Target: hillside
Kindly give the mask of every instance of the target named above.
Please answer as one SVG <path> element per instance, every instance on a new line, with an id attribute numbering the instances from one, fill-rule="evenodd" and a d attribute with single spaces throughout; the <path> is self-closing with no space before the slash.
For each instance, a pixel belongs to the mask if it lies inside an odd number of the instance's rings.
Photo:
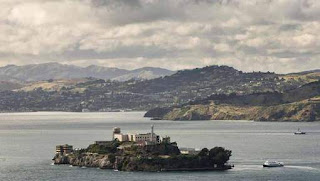
<path id="1" fill-rule="evenodd" d="M 147 80 L 139 80 L 131 79 L 124 82 L 93 78 L 83 79 L 68 79 L 50 80 L 28 83 L 25 87 L 12 91 L 8 91 L 0 92 L 0 111 L 4 112 L 13 111 L 108 111 L 131 110 L 148 110 L 158 107 L 169 107 L 187 104 L 195 104 L 200 100 L 199 104 L 206 104 L 204 101 L 210 102 L 210 99 L 218 99 L 216 95 L 226 94 L 220 98 L 220 103 L 228 103 L 228 101 L 234 104 L 245 105 L 250 104 L 259 105 L 263 104 L 274 105 L 290 102 L 292 97 L 301 97 L 301 100 L 305 98 L 304 93 L 297 93 L 293 92 L 285 97 L 282 93 L 299 88 L 306 89 L 303 85 L 318 79 L 314 78 L 298 79 L 282 78 L 287 75 L 280 75 L 269 72 L 243 72 L 227 66 L 206 66 L 208 67 L 179 71 L 173 75 Z M 162 69 L 148 68 L 137 70 L 137 72 L 154 70 L 162 72 Z M 238 95 L 236 99 L 232 99 L 234 95 Z M 257 99 L 255 94 L 259 94 L 259 99 Z"/>
<path id="2" fill-rule="evenodd" d="M 219 104 L 229 104 L 241 106 L 249 105 L 252 106 L 269 106 L 288 103 L 299 101 L 310 98 L 320 95 L 320 81 L 315 81 L 317 82 L 312 82 L 299 87 L 294 89 L 288 90 L 282 93 L 276 92 L 261 92 L 249 94 L 242 95 L 238 95 L 234 93 L 229 95 L 223 94 L 215 94 L 208 97 L 204 99 L 194 100 L 196 101 L 191 101 L 187 104 L 195 105 L 196 104 L 207 104 L 213 101 Z"/>
<path id="3" fill-rule="evenodd" d="M 35 82 L 27 83 L 22 87 L 14 89 L 17 91 L 23 91 L 27 92 L 32 91 L 39 89 L 41 89 L 47 91 L 62 91 L 62 89 L 70 89 L 75 88 L 77 84 L 84 83 L 90 80 L 89 78 L 84 78 L 80 79 L 60 79 L 56 80 L 40 81 Z"/>
<path id="4" fill-rule="evenodd" d="M 5 91 L 10 90 L 19 89 L 23 87 L 24 87 L 24 85 L 20 83 L 13 82 L 7 81 L 0 81 L 0 91 Z"/>
<path id="5" fill-rule="evenodd" d="M 292 90 L 287 91 L 283 93 L 258 93 L 246 95 L 215 95 L 203 100 L 196 101 L 180 106 L 168 108 L 157 108 L 149 111 L 144 115 L 147 117 L 151 117 L 159 119 L 178 120 L 244 120 L 267 121 L 320 121 L 320 81 L 317 81 Z"/>
<path id="6" fill-rule="evenodd" d="M 173 120 L 244 120 L 267 121 L 320 121 L 320 98 L 312 98 L 314 99 L 307 100 L 291 103 L 272 106 L 239 106 L 224 104 L 218 105 L 213 103 L 208 105 L 200 105 L 184 106 L 180 108 L 174 108 L 162 116 L 156 115 L 158 119 Z M 147 117 L 152 116 L 148 112 Z"/>
<path id="7" fill-rule="evenodd" d="M 112 80 L 121 81 L 136 80 L 144 80 L 153 79 L 164 76 L 165 75 L 171 75 L 174 73 L 171 71 L 166 69 L 149 67 L 143 67 L 145 68 L 141 68 L 133 70 L 124 75 L 113 78 Z"/>
<path id="8" fill-rule="evenodd" d="M 167 92 L 174 91 L 178 94 L 191 94 L 195 92 L 202 97 L 215 93 L 225 93 L 229 94 L 234 92 L 246 94 L 256 92 L 271 92 L 276 91 L 280 92 L 298 87 L 304 84 L 316 81 L 320 79 L 320 73 L 303 74 L 303 78 L 296 76 L 296 78 L 291 77 L 291 75 L 282 75 L 269 72 L 243 72 L 227 66 L 209 66 L 205 67 L 188 70 L 179 71 L 173 75 L 141 82 L 130 88 L 131 92 L 141 92 L 149 94 L 152 93 Z"/>
<path id="9" fill-rule="evenodd" d="M 70 65 L 61 64 L 57 63 L 46 63 L 44 64 L 32 64 L 23 66 L 9 65 L 4 67 L 0 67 L 0 80 L 4 80 L 9 81 L 13 79 L 21 81 L 39 81 L 53 79 L 75 79 L 91 77 L 102 79 L 117 79 L 118 76 L 120 81 L 130 79 L 150 79 L 173 74 L 174 72 L 169 70 L 156 68 L 144 68 L 133 70 L 129 70 L 114 68 L 105 67 L 93 65 L 86 67 L 82 67 Z M 120 77 L 127 76 L 127 79 L 122 78 Z M 147 69 L 148 74 L 144 74 Z"/>
<path id="10" fill-rule="evenodd" d="M 304 75 L 312 73 L 320 73 L 320 69 L 316 69 L 312 70 L 310 70 L 299 72 L 287 74 L 290 75 Z"/>
<path id="11" fill-rule="evenodd" d="M 280 76 L 280 78 L 282 78 L 288 81 L 292 80 L 297 81 L 303 82 L 307 83 L 319 80 L 320 78 L 320 70 L 314 70 L 312 71 L 308 71 L 297 73 L 293 73 Z"/>

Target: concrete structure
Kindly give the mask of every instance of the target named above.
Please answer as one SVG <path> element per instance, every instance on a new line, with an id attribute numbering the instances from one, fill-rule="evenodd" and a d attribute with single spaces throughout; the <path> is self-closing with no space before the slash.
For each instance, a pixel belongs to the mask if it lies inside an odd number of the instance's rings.
<path id="1" fill-rule="evenodd" d="M 128 135 L 123 134 L 121 133 L 121 129 L 118 127 L 114 127 L 116 128 L 113 128 L 112 138 L 113 140 L 116 139 L 121 142 L 125 141 L 129 141 L 128 139 Z"/>
<path id="2" fill-rule="evenodd" d="M 121 142 L 125 141 L 129 141 L 128 135 L 125 135 L 120 133 L 118 134 L 114 134 L 114 135 L 113 139 L 116 139 Z"/>
<path id="3" fill-rule="evenodd" d="M 180 153 L 183 154 L 190 154 L 195 155 L 199 153 L 200 151 L 200 150 L 192 148 L 178 148 L 180 149 Z"/>
<path id="4" fill-rule="evenodd" d="M 115 138 L 115 136 L 114 138 L 115 134 L 121 134 L 121 131 L 119 127 L 114 127 L 113 130 L 112 136 L 112 140 L 116 139 Z"/>
<path id="5" fill-rule="evenodd" d="M 63 155 L 68 154 L 73 152 L 73 146 L 71 145 L 66 144 L 64 145 L 57 145 L 56 148 L 56 154 L 65 154 Z"/>
<path id="6" fill-rule="evenodd" d="M 129 141 L 138 142 L 143 141 L 147 141 L 155 143 L 161 143 L 161 141 L 160 136 L 153 133 L 148 133 L 144 134 L 128 134 L 128 139 Z"/>
<path id="7" fill-rule="evenodd" d="M 122 134 L 120 128 L 117 128 L 119 127 L 114 128 L 112 138 L 115 139 L 116 139 L 122 142 L 123 141 L 128 141 L 140 143 L 151 145 L 149 144 L 158 144 L 162 142 L 162 138 L 158 135 L 154 133 L 154 127 L 152 124 L 151 129 L 151 133 L 139 134 Z M 169 141 L 170 143 L 170 137 L 166 137 L 165 140 L 167 142 Z"/>
<path id="8" fill-rule="evenodd" d="M 155 144 L 155 142 L 145 141 L 138 141 L 138 143 L 137 141 L 135 145 L 140 146 L 153 145 Z"/>
<path id="9" fill-rule="evenodd" d="M 154 139 L 154 125 L 151 126 L 151 131 L 150 142 L 156 141 Z"/>

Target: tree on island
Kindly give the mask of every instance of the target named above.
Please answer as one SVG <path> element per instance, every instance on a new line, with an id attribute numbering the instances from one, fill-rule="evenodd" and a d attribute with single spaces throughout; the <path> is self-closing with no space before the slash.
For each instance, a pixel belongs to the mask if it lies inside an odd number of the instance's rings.
<path id="1" fill-rule="evenodd" d="M 232 151 L 230 150 L 226 150 L 225 148 L 221 147 L 215 147 L 209 150 L 207 148 L 203 148 L 199 153 L 198 156 L 207 159 L 209 159 L 213 165 L 215 164 L 219 166 L 223 166 L 230 158 L 232 154 L 231 155 Z"/>

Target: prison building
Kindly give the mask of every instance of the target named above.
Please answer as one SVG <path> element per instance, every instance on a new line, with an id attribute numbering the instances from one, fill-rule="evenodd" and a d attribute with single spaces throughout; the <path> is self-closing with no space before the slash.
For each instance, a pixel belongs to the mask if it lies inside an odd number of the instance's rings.
<path id="1" fill-rule="evenodd" d="M 62 145 L 57 145 L 56 148 L 56 153 L 59 154 L 68 154 L 72 152 L 73 152 L 73 146 L 71 145 L 66 144 Z"/>

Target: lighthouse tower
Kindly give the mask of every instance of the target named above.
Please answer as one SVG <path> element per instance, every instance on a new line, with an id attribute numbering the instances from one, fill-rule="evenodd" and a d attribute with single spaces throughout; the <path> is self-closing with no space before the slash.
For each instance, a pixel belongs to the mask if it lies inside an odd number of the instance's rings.
<path id="1" fill-rule="evenodd" d="M 154 138 L 154 125 L 151 125 L 151 133 L 150 142 L 153 142 L 154 141 L 153 136 Z"/>

